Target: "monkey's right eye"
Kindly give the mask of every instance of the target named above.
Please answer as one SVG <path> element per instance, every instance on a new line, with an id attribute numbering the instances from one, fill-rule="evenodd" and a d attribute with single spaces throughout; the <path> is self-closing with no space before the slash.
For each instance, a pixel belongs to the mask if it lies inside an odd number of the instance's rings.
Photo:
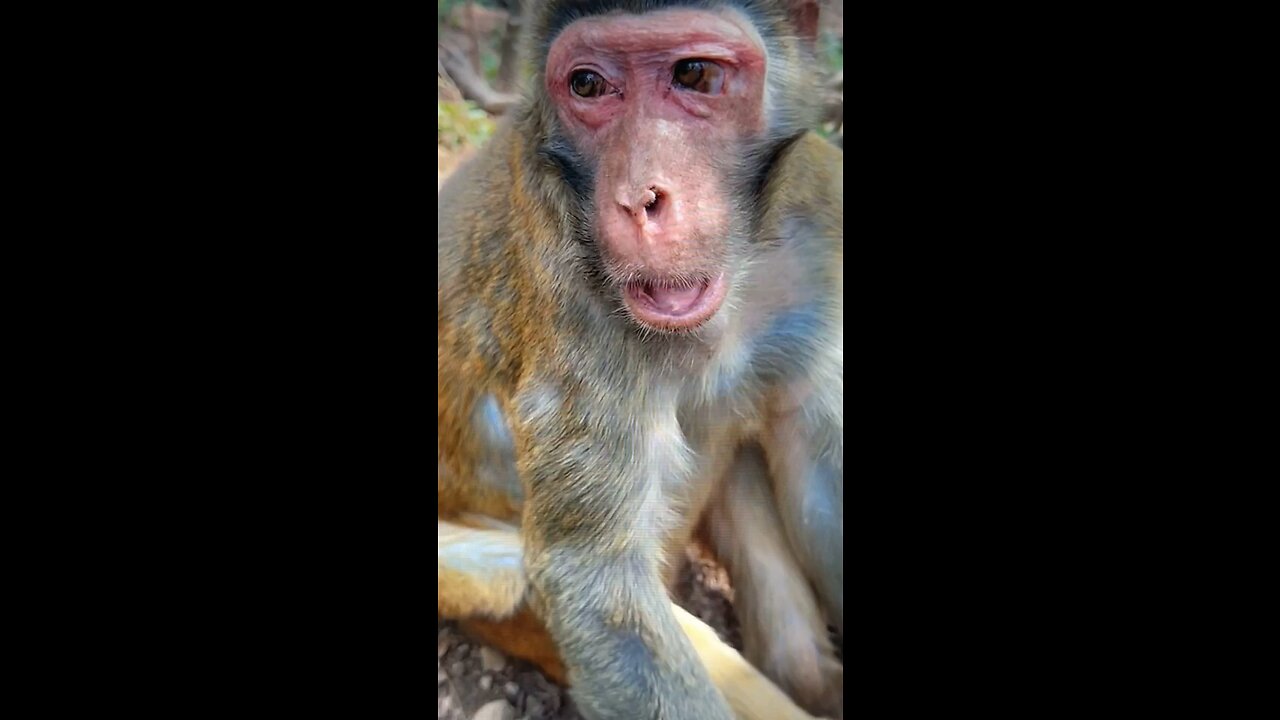
<path id="1" fill-rule="evenodd" d="M 573 73 L 570 79 L 570 86 L 575 95 L 586 98 L 594 97 L 604 94 L 608 86 L 602 77 L 597 73 L 587 70 L 580 70 Z"/>

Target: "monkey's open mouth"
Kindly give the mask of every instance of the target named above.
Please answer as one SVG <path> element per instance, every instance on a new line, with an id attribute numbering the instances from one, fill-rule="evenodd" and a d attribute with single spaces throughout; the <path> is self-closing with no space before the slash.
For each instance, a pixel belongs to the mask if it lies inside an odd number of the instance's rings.
<path id="1" fill-rule="evenodd" d="M 721 274 L 713 279 L 703 281 L 691 287 L 655 279 L 628 282 L 623 293 L 624 301 L 633 318 L 644 325 L 660 330 L 680 330 L 694 328 L 707 321 L 717 312 L 725 297 L 726 287 L 725 276 Z"/>

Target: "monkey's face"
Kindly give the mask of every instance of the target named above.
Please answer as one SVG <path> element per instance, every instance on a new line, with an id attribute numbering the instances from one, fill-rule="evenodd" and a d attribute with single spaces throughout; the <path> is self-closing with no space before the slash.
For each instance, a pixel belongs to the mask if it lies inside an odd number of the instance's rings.
<path id="1" fill-rule="evenodd" d="M 763 132 L 766 52 L 752 25 L 735 12 L 677 9 L 637 15 L 615 14 L 580 19 L 565 27 L 548 49 L 545 86 L 570 141 L 591 166 L 592 185 L 588 213 L 608 279 L 618 287 L 628 316 L 644 327 L 667 331 L 689 330 L 704 324 L 720 310 L 728 292 L 734 260 L 744 240 L 745 214 L 734 197 L 734 174 L 747 144 Z"/>

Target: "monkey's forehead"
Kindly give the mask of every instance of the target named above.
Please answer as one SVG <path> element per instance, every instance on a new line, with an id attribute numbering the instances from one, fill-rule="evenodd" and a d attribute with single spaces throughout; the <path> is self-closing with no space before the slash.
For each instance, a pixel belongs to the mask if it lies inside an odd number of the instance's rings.
<path id="1" fill-rule="evenodd" d="M 624 15 L 608 15 L 584 18 L 567 27 L 556 39 L 548 53 L 547 64 L 548 70 L 563 59 L 562 55 L 580 52 L 625 56 L 658 52 L 665 48 L 683 48 L 695 54 L 707 53 L 713 60 L 723 59 L 715 56 L 717 49 L 731 59 L 736 52 L 749 57 L 764 54 L 763 43 L 746 18 L 739 14 L 726 11 L 709 12 L 699 10 L 671 9 L 644 16 Z"/>
<path id="2" fill-rule="evenodd" d="M 723 0 L 562 0 L 558 2 L 548 2 L 540 4 L 536 23 L 537 37 L 541 39 L 540 55 L 544 58 L 550 45 L 564 29 L 578 20 L 596 16 L 646 15 L 657 12 L 676 9 L 709 11 L 729 17 L 737 16 L 746 21 L 746 27 L 753 28 L 774 28 L 776 24 L 786 20 L 777 3 L 758 0 L 737 0 L 730 2 Z"/>

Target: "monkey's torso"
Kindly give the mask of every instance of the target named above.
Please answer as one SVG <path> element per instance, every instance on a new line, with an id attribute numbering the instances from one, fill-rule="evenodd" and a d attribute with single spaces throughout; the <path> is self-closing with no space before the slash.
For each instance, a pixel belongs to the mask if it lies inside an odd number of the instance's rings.
<path id="1" fill-rule="evenodd" d="M 439 198 L 438 293 L 438 497 L 441 517 L 472 513 L 516 521 L 522 511 L 555 515 L 551 526 L 583 535 L 610 523 L 603 496 L 616 497 L 615 507 L 638 509 L 651 538 L 613 538 L 594 532 L 615 551 L 630 543 L 652 543 L 669 553 L 687 542 L 704 507 L 740 444 L 759 441 L 773 463 L 810 463 L 806 472 L 835 473 L 817 497 L 797 501 L 811 515 L 802 522 L 840 522 L 842 535 L 843 436 L 843 153 L 813 134 L 802 137 L 781 154 L 768 175 L 755 236 L 761 238 L 735 273 L 726 305 L 704 328 L 685 336 L 656 335 L 636 329 L 593 284 L 580 242 L 556 231 L 556 212 L 566 212 L 566 198 L 536 187 L 536 180 L 520 170 L 527 150 L 508 128 L 446 185 Z M 620 477 L 627 468 L 644 467 L 642 483 L 598 472 L 567 491 L 525 471 L 536 457 L 567 468 L 603 453 Z M 585 442 L 600 425 L 625 429 L 632 441 L 594 448 Z M 816 431 L 807 457 L 787 457 L 786 433 Z M 842 517 L 823 519 L 833 502 Z M 509 206 L 494 200 L 514 196 Z"/>

